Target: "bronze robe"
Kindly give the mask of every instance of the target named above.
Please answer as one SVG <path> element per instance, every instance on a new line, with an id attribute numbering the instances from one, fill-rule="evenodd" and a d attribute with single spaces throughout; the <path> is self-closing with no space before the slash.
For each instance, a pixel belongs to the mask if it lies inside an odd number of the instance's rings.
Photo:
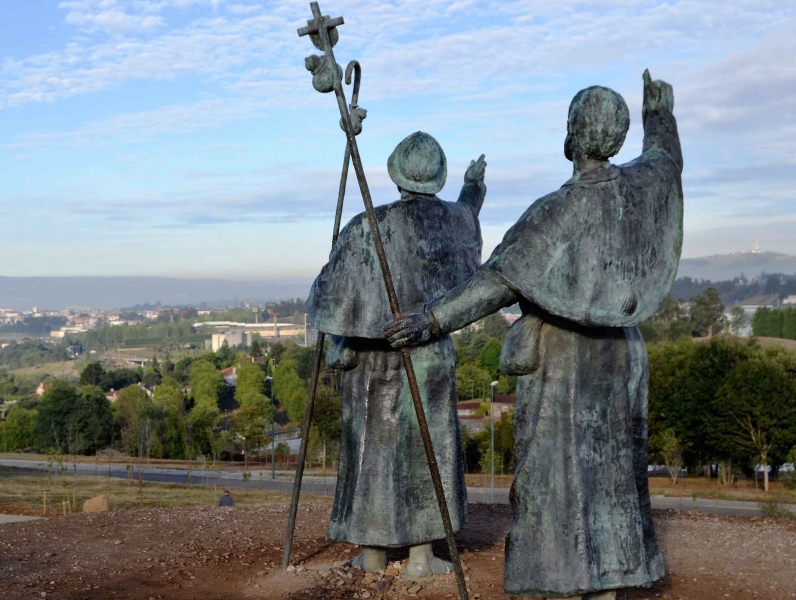
<path id="1" fill-rule="evenodd" d="M 386 292 L 365 215 L 358 215 L 344 228 L 327 264 L 313 285 L 308 304 L 309 319 L 318 329 L 334 336 L 326 364 L 343 370 L 341 447 L 336 495 L 328 532 L 330 539 L 369 546 L 385 547 L 422 544 L 445 536 L 400 353 L 388 346 L 381 326 L 391 317 Z M 485 189 L 473 183 L 466 183 L 456 204 L 414 195 L 375 210 L 402 311 L 420 311 L 426 302 L 468 279 L 479 267 L 482 244 L 478 217 Z M 455 351 L 448 335 L 411 350 L 414 365 L 454 529 L 458 531 L 466 519 L 466 489 L 455 393 Z"/>

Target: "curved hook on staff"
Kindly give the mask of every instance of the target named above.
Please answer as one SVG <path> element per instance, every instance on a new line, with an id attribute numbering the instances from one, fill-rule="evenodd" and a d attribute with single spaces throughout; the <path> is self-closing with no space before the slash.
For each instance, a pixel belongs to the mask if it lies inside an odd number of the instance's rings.
<path id="1" fill-rule="evenodd" d="M 358 99 L 361 80 L 361 66 L 358 61 L 352 60 L 347 66 L 345 76 L 345 81 L 347 85 L 351 85 L 352 70 L 355 72 L 353 92 L 352 93 L 351 106 L 355 107 L 358 106 Z"/>

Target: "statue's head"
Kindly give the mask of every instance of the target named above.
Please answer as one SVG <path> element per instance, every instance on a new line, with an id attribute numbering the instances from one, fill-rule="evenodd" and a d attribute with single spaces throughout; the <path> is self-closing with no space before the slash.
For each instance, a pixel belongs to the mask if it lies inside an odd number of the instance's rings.
<path id="1" fill-rule="evenodd" d="M 610 89 L 599 86 L 593 86 L 580 91 L 573 99 L 569 108 L 567 128 L 567 136 L 564 149 L 566 158 L 571 161 L 577 158 L 588 158 L 598 160 L 606 160 L 618 153 L 622 146 L 629 128 L 630 120 L 628 107 L 622 96 Z"/>
<path id="2" fill-rule="evenodd" d="M 400 189 L 421 194 L 436 194 L 444 187 L 447 175 L 447 164 L 446 157 L 439 143 L 429 134 L 422 132 L 415 132 L 400 142 L 388 159 L 388 172 L 392 180 Z"/>

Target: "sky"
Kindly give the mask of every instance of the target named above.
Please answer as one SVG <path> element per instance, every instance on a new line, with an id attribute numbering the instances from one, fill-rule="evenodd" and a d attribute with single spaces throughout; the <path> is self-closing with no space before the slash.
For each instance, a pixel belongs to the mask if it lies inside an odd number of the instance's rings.
<path id="1" fill-rule="evenodd" d="M 315 92 L 303 58 L 318 51 L 295 31 L 311 17 L 309 2 L 253 0 L 0 0 L 0 276 L 149 275 L 259 279 L 314 276 L 327 259 L 345 141 L 334 96 Z M 796 35 L 796 2 L 777 0 L 501 0 L 323 0 L 323 13 L 346 18 L 334 53 L 343 66 L 356 58 L 363 68 L 360 105 L 369 111 L 358 141 L 375 204 L 398 200 L 385 168 L 389 154 L 402 138 L 417 130 L 428 131 L 440 141 L 448 158 L 448 181 L 439 197 L 455 201 L 469 160 L 486 153 L 488 194 L 481 216 L 486 256 L 529 204 L 565 183 L 573 169 L 563 154 L 567 108 L 576 91 L 598 83 L 622 93 L 631 110 L 631 130 L 616 163 L 631 161 L 641 150 L 642 72 L 672 84 L 684 155 L 685 231 L 684 258 L 752 249 L 756 237 L 762 249 L 796 254 Z M 352 168 L 345 219 L 363 210 Z"/>

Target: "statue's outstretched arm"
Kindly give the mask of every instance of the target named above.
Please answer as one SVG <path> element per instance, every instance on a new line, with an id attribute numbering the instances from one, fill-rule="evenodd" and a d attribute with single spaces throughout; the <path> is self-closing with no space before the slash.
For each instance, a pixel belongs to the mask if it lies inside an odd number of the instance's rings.
<path id="1" fill-rule="evenodd" d="M 673 87 L 669 84 L 660 80 L 652 80 L 648 70 L 643 73 L 644 87 L 644 96 L 642 114 L 644 130 L 643 153 L 655 150 L 661 151 L 670 157 L 675 163 L 682 173 L 683 161 L 676 120 L 673 114 L 674 102 Z"/>
<path id="2" fill-rule="evenodd" d="M 477 215 L 479 214 L 485 198 L 486 191 L 486 187 L 484 183 L 485 171 L 487 164 L 484 159 L 486 157 L 482 154 L 477 161 L 471 161 L 464 177 L 464 183 L 458 201 L 471 207 Z"/>
<path id="3" fill-rule="evenodd" d="M 455 331 L 518 301 L 520 297 L 502 278 L 489 268 L 482 268 L 470 279 L 427 305 L 424 312 L 405 315 L 385 325 L 384 330 L 388 340 L 393 347 L 413 346 L 427 341 L 431 338 Z"/>

